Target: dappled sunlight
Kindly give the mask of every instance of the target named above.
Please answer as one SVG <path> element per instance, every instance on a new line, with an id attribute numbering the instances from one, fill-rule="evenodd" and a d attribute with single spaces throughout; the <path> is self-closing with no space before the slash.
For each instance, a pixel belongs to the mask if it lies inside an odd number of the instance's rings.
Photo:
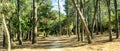
<path id="1" fill-rule="evenodd" d="M 95 41 L 91 44 L 87 44 L 87 41 L 86 43 L 84 42 L 77 42 L 77 39 L 75 35 L 72 35 L 72 36 L 68 38 L 67 35 L 65 38 L 64 36 L 56 37 L 52 36 L 46 37 L 46 40 L 44 40 L 40 41 L 40 40 L 35 44 L 32 45 L 30 41 L 26 41 L 22 43 L 24 44 L 22 46 L 18 46 L 17 44 L 17 46 L 13 46 L 12 49 L 12 51 L 80 51 L 78 50 L 87 51 L 119 51 L 120 45 L 119 46 L 120 42 L 120 38 L 118 39 L 116 39 L 111 42 L 110 42 L 106 39 L 108 39 L 108 36 L 96 36 L 97 38 L 92 39 Z M 1 48 L 3 51 L 6 50 L 1 47 Z M 1 41 L 0 45 L 2 43 Z M 101 39 L 98 39 L 99 38 Z"/>
<path id="2" fill-rule="evenodd" d="M 0 0 L 0 51 L 120 51 L 120 22 L 120 0 L 77 0 Z"/>

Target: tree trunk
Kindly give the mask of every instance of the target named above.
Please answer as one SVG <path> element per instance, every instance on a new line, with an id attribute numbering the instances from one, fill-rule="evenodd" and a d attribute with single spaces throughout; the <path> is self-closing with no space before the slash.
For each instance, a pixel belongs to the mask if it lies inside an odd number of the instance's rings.
<path id="1" fill-rule="evenodd" d="M 58 4 L 59 16 L 59 33 L 61 36 L 61 20 L 60 15 L 61 17 L 60 10 L 60 0 L 58 0 Z"/>
<path id="2" fill-rule="evenodd" d="M 32 31 L 30 31 L 29 34 L 28 40 L 32 40 Z"/>
<path id="3" fill-rule="evenodd" d="M 67 8 L 66 13 L 66 17 L 68 18 L 69 17 L 68 12 L 68 0 L 66 2 L 66 10 Z M 66 26 L 67 30 L 67 34 L 70 38 L 69 29 L 69 23 L 67 18 L 67 28 Z"/>
<path id="4" fill-rule="evenodd" d="M 82 14 L 76 4 L 75 0 L 72 0 L 75 7 L 78 12 L 78 14 L 82 23 L 83 28 L 84 27 L 87 37 L 88 43 L 92 43 L 89 30 L 88 31 L 88 27 L 87 27 Z"/>
<path id="5" fill-rule="evenodd" d="M 98 15 L 95 22 L 96 22 L 96 35 L 98 35 Z"/>
<path id="6" fill-rule="evenodd" d="M 116 38 L 119 38 L 119 21 L 118 18 L 119 20 L 118 16 L 117 7 L 117 0 L 114 0 L 114 5 L 115 11 L 116 23 Z"/>
<path id="7" fill-rule="evenodd" d="M 25 40 L 29 40 L 28 39 L 30 35 L 28 30 L 25 37 Z"/>
<path id="8" fill-rule="evenodd" d="M 109 21 L 108 23 L 109 27 L 108 25 L 109 31 L 109 40 L 112 41 L 112 35 L 111 30 L 112 32 L 111 27 L 111 18 L 110 5 L 110 0 L 106 0 L 107 2 L 108 13 L 108 17 Z"/>
<path id="9" fill-rule="evenodd" d="M 10 17 L 9 22 L 9 29 L 10 35 L 10 39 L 11 45 L 13 43 L 13 39 L 12 28 L 12 24 L 11 26 L 12 22 L 12 17 Z"/>
<path id="10" fill-rule="evenodd" d="M 3 19 L 3 23 L 4 29 L 6 32 L 5 31 L 7 43 L 7 51 L 11 51 L 11 46 L 10 41 L 10 37 L 8 29 L 6 25 L 6 21 L 5 20 L 4 15 L 2 15 Z"/>
<path id="11" fill-rule="evenodd" d="M 32 44 L 36 43 L 37 41 L 36 42 L 37 32 L 37 5 L 36 0 L 33 0 L 33 31 L 32 40 Z"/>
<path id="12" fill-rule="evenodd" d="M 82 29 L 81 36 L 81 42 L 85 41 L 84 36 L 84 30 L 83 26 L 80 27 L 82 27 L 81 31 Z"/>
<path id="13" fill-rule="evenodd" d="M 100 30 L 101 34 L 103 34 L 102 23 L 101 12 L 101 4 L 100 6 L 101 2 L 100 0 L 99 2 L 99 18 L 100 26 Z"/>
<path id="14" fill-rule="evenodd" d="M 82 25 L 81 27 L 81 42 L 85 41 L 84 40 L 84 29 Z M 81 14 L 82 12 L 84 16 L 84 12 L 82 11 L 84 11 L 83 7 L 83 3 L 82 0 L 80 0 L 80 8 Z M 85 0 L 84 0 L 84 4 L 85 2 Z M 82 24 L 82 23 L 81 22 L 81 24 Z"/>
<path id="15" fill-rule="evenodd" d="M 20 11 L 20 0 L 17 0 L 17 8 L 18 6 L 17 10 L 18 8 L 17 12 L 18 22 L 19 28 L 18 39 L 19 43 L 18 41 L 19 45 L 22 45 L 22 37 L 21 28 L 21 24 Z"/>
<path id="16" fill-rule="evenodd" d="M 98 4 L 98 0 L 94 0 L 94 15 L 91 28 L 91 37 L 93 38 L 94 27 L 95 25 L 96 20 L 96 16 Z"/>
<path id="17" fill-rule="evenodd" d="M 6 35 L 4 31 L 3 32 L 3 47 L 6 47 Z"/>

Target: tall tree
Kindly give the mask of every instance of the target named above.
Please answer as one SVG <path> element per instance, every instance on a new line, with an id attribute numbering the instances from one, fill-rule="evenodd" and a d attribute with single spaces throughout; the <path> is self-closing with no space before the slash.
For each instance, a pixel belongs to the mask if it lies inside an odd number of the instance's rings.
<path id="1" fill-rule="evenodd" d="M 108 19 L 109 19 L 108 23 L 109 27 L 108 25 L 109 33 L 109 40 L 112 41 L 112 35 L 111 31 L 112 33 L 111 24 L 111 17 L 110 4 L 110 0 L 106 0 L 107 4 L 108 14 Z"/>
<path id="2" fill-rule="evenodd" d="M 61 20 L 60 15 L 61 17 L 60 10 L 60 0 L 58 0 L 58 4 L 59 16 L 59 34 L 61 34 Z"/>
<path id="3" fill-rule="evenodd" d="M 80 36 L 79 29 L 79 17 L 78 12 L 77 10 L 76 22 L 76 34 L 78 38 L 78 41 L 80 41 L 80 39 L 79 34 Z M 77 0 L 77 6 L 79 2 L 78 0 Z"/>
<path id="4" fill-rule="evenodd" d="M 32 44 L 36 43 L 37 41 L 36 42 L 37 32 L 37 5 L 36 0 L 33 0 L 33 31 L 32 40 Z"/>
<path id="5" fill-rule="evenodd" d="M 98 0 L 94 0 L 94 14 L 92 22 L 91 31 L 91 36 L 93 39 L 93 33 L 96 20 L 96 16 L 98 7 Z"/>
<path id="6" fill-rule="evenodd" d="M 83 13 L 84 9 L 83 10 L 84 5 L 83 7 L 83 2 L 82 1 L 84 0 L 80 0 L 80 9 L 82 13 Z M 81 38 L 82 43 L 84 40 L 84 30 L 83 26 L 81 26 L 82 29 Z M 85 3 L 85 0 L 84 1 Z M 84 15 L 85 14 L 83 14 L 83 15 Z"/>
<path id="7" fill-rule="evenodd" d="M 3 24 L 5 31 L 7 43 L 7 51 L 11 51 L 11 46 L 10 41 L 10 37 L 8 29 L 6 23 L 4 16 L 3 14 L 2 16 L 3 20 Z"/>
<path id="8" fill-rule="evenodd" d="M 101 1 L 99 1 L 99 7 L 98 5 L 99 9 L 98 7 L 99 11 L 99 17 L 100 29 L 101 34 L 103 34 L 102 26 L 102 22 L 101 13 Z"/>
<path id="9" fill-rule="evenodd" d="M 66 5 L 66 11 L 67 23 L 67 28 L 66 26 L 67 30 L 67 34 L 70 38 L 69 27 L 69 25 L 68 22 L 69 24 L 68 19 L 69 15 L 68 12 L 69 14 L 68 7 L 69 9 L 68 4 L 68 0 L 65 1 Z"/>
<path id="10" fill-rule="evenodd" d="M 78 14 L 82 23 L 83 28 L 84 27 L 87 37 L 88 43 L 92 43 L 90 35 L 90 33 L 87 26 L 86 25 L 85 20 L 84 22 L 83 16 L 81 12 L 77 6 L 75 0 L 72 0 L 74 5 L 74 6 L 78 12 Z"/>
<path id="11" fill-rule="evenodd" d="M 22 45 L 22 33 L 21 28 L 21 24 L 20 11 L 20 0 L 17 0 L 17 12 L 18 22 L 19 28 L 18 39 L 19 43 L 18 41 L 19 45 Z"/>
<path id="12" fill-rule="evenodd" d="M 9 27 L 10 39 L 12 45 L 13 39 L 12 28 L 12 17 L 10 17 L 9 22 Z"/>
<path id="13" fill-rule="evenodd" d="M 117 7 L 117 0 L 114 0 L 114 5 L 115 11 L 116 23 L 116 38 L 119 38 L 119 21 L 118 18 L 119 20 L 118 16 Z"/>

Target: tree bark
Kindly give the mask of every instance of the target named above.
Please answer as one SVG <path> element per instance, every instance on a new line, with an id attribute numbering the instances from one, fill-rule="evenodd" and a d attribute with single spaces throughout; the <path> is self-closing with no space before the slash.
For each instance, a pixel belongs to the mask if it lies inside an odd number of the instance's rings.
<path id="1" fill-rule="evenodd" d="M 66 0 L 66 17 L 68 18 L 69 17 L 68 12 L 68 0 Z M 66 26 L 67 30 L 67 34 L 70 38 L 69 29 L 69 23 L 67 18 L 67 28 Z"/>
<path id="2" fill-rule="evenodd" d="M 3 32 L 3 47 L 6 47 L 6 35 L 4 31 Z"/>
<path id="3" fill-rule="evenodd" d="M 88 27 L 87 27 L 82 14 L 78 7 L 77 6 L 75 0 L 72 0 L 74 5 L 74 6 L 78 12 L 78 14 L 82 23 L 83 28 L 84 27 L 87 37 L 88 43 L 92 43 L 89 30 L 88 31 Z"/>
<path id="4" fill-rule="evenodd" d="M 10 17 L 9 22 L 9 29 L 10 35 L 10 39 L 11 45 L 13 43 L 13 39 L 12 28 L 12 17 Z"/>
<path id="5" fill-rule="evenodd" d="M 81 27 L 81 42 L 85 41 L 84 40 L 84 29 L 82 25 Z M 80 8 L 81 14 L 82 12 L 84 16 L 84 12 L 82 11 L 84 11 L 83 6 L 84 8 L 83 3 L 82 1 L 84 0 L 81 0 L 80 1 Z M 85 4 L 85 0 L 84 1 Z M 81 22 L 81 24 L 82 24 L 82 23 Z"/>
<path id="6" fill-rule="evenodd" d="M 112 32 L 111 27 L 111 18 L 110 5 L 110 0 L 106 0 L 107 2 L 108 13 L 108 17 L 109 21 L 108 23 L 109 35 L 109 41 L 112 41 L 112 35 L 111 30 Z"/>
<path id="7" fill-rule="evenodd" d="M 33 31 L 32 40 L 32 44 L 36 43 L 37 41 L 36 42 L 37 32 L 37 5 L 36 0 L 33 0 Z"/>
<path id="8" fill-rule="evenodd" d="M 80 41 L 80 37 L 79 28 L 79 17 L 78 12 L 77 10 L 76 22 L 76 33 L 78 40 L 79 41 Z M 78 1 L 78 0 L 77 1 L 77 6 L 79 2 Z"/>
<path id="9" fill-rule="evenodd" d="M 20 0 L 17 0 L 17 8 L 18 6 L 17 10 L 18 8 L 17 12 L 18 22 L 19 27 L 18 40 L 19 45 L 22 45 L 22 37 L 21 28 L 21 24 L 20 11 Z"/>
<path id="10" fill-rule="evenodd" d="M 91 32 L 91 37 L 93 38 L 94 26 L 95 26 L 96 16 L 98 4 L 98 0 L 94 0 L 95 4 L 94 2 L 94 15 L 91 28 L 92 29 Z"/>
<path id="11" fill-rule="evenodd" d="M 101 34 L 103 34 L 102 23 L 101 12 L 101 1 L 99 1 L 99 18 L 100 26 L 100 30 Z"/>
<path id="12" fill-rule="evenodd" d="M 116 38 L 119 38 L 119 21 L 117 9 L 117 0 L 114 0 L 114 5 L 115 11 L 116 23 Z"/>
<path id="13" fill-rule="evenodd" d="M 59 33 L 61 36 L 61 20 L 60 15 L 61 17 L 60 8 L 60 0 L 58 0 L 58 4 L 59 16 Z"/>
<path id="14" fill-rule="evenodd" d="M 7 51 L 11 51 L 11 46 L 10 41 L 10 37 L 8 29 L 6 25 L 6 21 L 5 20 L 4 15 L 2 15 L 3 19 L 3 23 L 4 29 L 6 32 L 5 31 L 7 43 Z"/>

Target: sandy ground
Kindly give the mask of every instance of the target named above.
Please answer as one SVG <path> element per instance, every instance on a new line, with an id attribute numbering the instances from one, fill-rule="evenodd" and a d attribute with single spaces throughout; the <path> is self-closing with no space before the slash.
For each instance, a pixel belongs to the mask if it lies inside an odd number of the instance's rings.
<path id="1" fill-rule="evenodd" d="M 22 43 L 24 44 L 22 46 L 18 46 L 18 45 L 12 47 L 12 51 L 120 51 L 120 39 L 115 39 L 115 38 L 114 36 L 113 38 L 114 40 L 111 42 L 108 41 L 108 36 L 103 36 L 105 37 L 101 36 L 97 36 L 93 39 L 93 43 L 91 44 L 87 44 L 87 42 L 86 41 L 82 42 L 77 42 L 77 39 L 75 35 L 71 37 L 70 38 L 66 36 L 57 37 L 51 36 L 50 36 L 44 40 L 38 40 L 38 42 L 36 44 L 32 45 L 30 41 L 26 41 Z M 2 44 L 1 43 L 3 42 L 0 42 L 0 51 L 6 51 L 3 47 L 2 49 Z M 16 43 L 17 45 L 17 42 Z"/>

